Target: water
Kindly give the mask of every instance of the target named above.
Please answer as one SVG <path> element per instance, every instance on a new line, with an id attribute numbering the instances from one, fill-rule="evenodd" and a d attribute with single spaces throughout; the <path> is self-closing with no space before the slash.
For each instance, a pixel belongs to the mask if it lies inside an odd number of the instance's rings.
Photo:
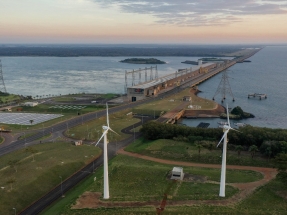
<path id="1" fill-rule="evenodd" d="M 123 93 L 125 81 L 124 75 L 126 70 L 129 71 L 140 68 L 149 67 L 152 65 L 140 65 L 120 63 L 119 61 L 130 57 L 1 57 L 3 71 L 3 75 L 7 91 L 10 93 L 24 95 L 54 95 L 85 92 L 88 93 Z M 239 106 L 245 111 L 255 114 L 256 118 L 241 121 L 256 126 L 278 128 L 287 128 L 287 110 L 286 105 L 287 91 L 285 90 L 287 71 L 287 47 L 270 46 L 266 47 L 250 58 L 251 63 L 245 63 L 237 64 L 229 69 L 228 75 L 230 76 L 229 81 L 236 101 L 233 103 L 230 97 L 226 98 L 230 107 Z M 190 67 L 191 65 L 180 63 L 186 60 L 196 60 L 201 57 L 154 57 L 167 62 L 168 64 L 158 65 L 158 72 L 160 76 L 174 72 L 178 69 Z M 203 91 L 199 96 L 212 99 L 221 79 L 221 74 L 218 75 L 201 84 L 198 88 Z M 192 126 L 198 125 L 201 121 L 206 122 L 210 121 L 213 126 L 217 125 L 217 119 L 205 120 L 188 120 L 184 119 L 182 123 Z M 266 100 L 251 99 L 247 99 L 247 94 L 254 93 L 266 93 L 268 97 Z M 220 103 L 220 95 L 215 98 Z M 145 78 L 142 73 L 142 80 Z M 131 84 L 130 78 L 128 83 Z"/>
<path id="2" fill-rule="evenodd" d="M 287 70 L 287 46 L 279 47 L 266 47 L 250 58 L 251 63 L 245 63 L 237 64 L 230 68 L 228 74 L 232 91 L 236 101 L 232 103 L 232 98 L 227 95 L 227 100 L 229 107 L 240 106 L 245 112 L 249 112 L 255 115 L 255 118 L 242 120 L 240 121 L 254 126 L 276 128 L 287 128 L 287 92 L 286 88 Z M 219 74 L 203 83 L 198 87 L 203 92 L 197 95 L 204 98 L 212 99 L 221 80 L 222 74 Z M 196 126 L 201 122 L 209 122 L 213 128 L 218 126 L 217 122 L 223 120 L 215 119 L 198 119 L 194 120 L 190 119 L 183 119 L 181 123 L 191 126 Z M 247 95 L 251 93 L 263 93 L 267 94 L 267 99 L 260 100 L 258 99 L 248 99 Z M 219 103 L 221 103 L 221 98 L 219 94 L 215 99 Z"/>
<path id="3" fill-rule="evenodd" d="M 50 94 L 54 95 L 76 93 L 84 92 L 89 93 L 124 93 L 125 77 L 125 71 L 153 66 L 155 65 L 141 65 L 122 63 L 118 62 L 130 57 L 1 57 L 3 71 L 3 75 L 7 91 L 14 94 L 29 95 L 33 96 Z M 186 60 L 197 60 L 199 57 L 154 57 L 168 63 L 166 64 L 157 65 L 159 76 L 160 76 L 172 73 L 179 69 L 188 68 L 192 65 L 180 63 Z M 131 76 L 129 76 L 129 85 L 131 85 Z M 144 80 L 144 74 L 142 74 L 142 80 Z"/>

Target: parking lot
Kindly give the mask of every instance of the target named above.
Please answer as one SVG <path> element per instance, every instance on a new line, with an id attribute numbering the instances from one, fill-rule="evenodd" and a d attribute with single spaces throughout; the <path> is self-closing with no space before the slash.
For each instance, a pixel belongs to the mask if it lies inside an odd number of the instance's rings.
<path id="1" fill-rule="evenodd" d="M 36 124 L 40 123 L 53 119 L 63 116 L 64 115 L 58 114 L 46 114 L 28 113 L 0 113 L 0 123 L 7 124 L 29 125 L 31 125 L 31 120 L 33 120 L 33 125 Z"/>

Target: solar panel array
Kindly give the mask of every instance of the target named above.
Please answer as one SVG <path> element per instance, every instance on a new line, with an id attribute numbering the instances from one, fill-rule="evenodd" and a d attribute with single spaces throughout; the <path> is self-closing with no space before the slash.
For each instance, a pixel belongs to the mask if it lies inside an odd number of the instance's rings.
<path id="1" fill-rule="evenodd" d="M 31 125 L 30 119 L 31 120 L 33 120 L 33 124 L 37 124 L 40 123 L 53 119 L 63 116 L 64 115 L 58 114 L 47 114 L 29 113 L 0 113 L 0 123 L 9 124 L 27 125 Z"/>
<path id="2" fill-rule="evenodd" d="M 56 106 L 52 106 L 48 108 L 59 109 L 71 109 L 72 110 L 73 109 L 75 110 L 80 109 L 78 110 L 86 108 L 86 106 L 80 106 L 66 105 L 54 105 Z"/>

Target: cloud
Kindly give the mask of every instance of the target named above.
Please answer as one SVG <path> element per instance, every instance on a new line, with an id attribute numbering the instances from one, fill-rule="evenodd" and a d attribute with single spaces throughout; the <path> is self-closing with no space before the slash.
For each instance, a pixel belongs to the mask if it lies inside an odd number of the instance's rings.
<path id="1" fill-rule="evenodd" d="M 239 22 L 243 16 L 250 15 L 287 14 L 287 4 L 286 0 L 276 0 L 274 1 L 268 0 L 204 0 L 140 0 L 92 0 L 104 7 L 118 7 L 121 11 L 129 13 L 145 14 L 149 14 L 155 17 L 157 21 L 155 22 L 162 24 L 185 26 L 198 26 L 221 25 L 225 25 L 230 23 Z"/>

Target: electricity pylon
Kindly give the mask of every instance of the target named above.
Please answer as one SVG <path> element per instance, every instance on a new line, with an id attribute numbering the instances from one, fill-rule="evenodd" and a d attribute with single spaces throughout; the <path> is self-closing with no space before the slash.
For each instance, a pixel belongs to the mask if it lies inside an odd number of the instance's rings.
<path id="1" fill-rule="evenodd" d="M 227 71 L 225 71 L 227 70 L 223 71 L 222 78 L 215 94 L 213 97 L 213 101 L 215 97 L 215 96 L 219 94 L 223 95 L 222 96 L 222 102 L 221 100 L 222 104 L 225 99 L 226 99 L 226 95 L 228 94 L 234 99 L 231 101 L 235 101 L 228 79 Z"/>

